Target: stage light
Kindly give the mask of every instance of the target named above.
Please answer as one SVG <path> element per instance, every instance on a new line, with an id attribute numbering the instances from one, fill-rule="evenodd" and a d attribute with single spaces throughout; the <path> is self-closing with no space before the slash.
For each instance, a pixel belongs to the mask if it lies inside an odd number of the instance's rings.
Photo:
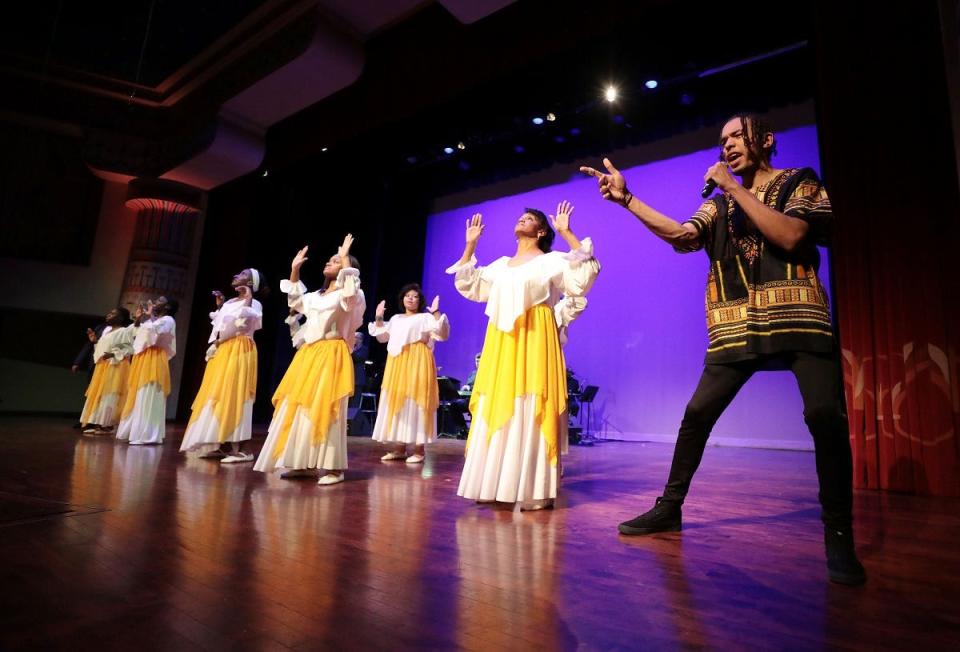
<path id="1" fill-rule="evenodd" d="M 581 129 L 577 127 L 574 127 L 569 130 L 569 134 L 572 136 L 579 136 L 581 133 Z"/>
<path id="2" fill-rule="evenodd" d="M 532 119 L 533 124 L 538 126 L 543 124 L 544 120 L 542 117 L 537 116 Z"/>
<path id="3" fill-rule="evenodd" d="M 694 102 L 694 95 L 687 93 L 681 94 L 680 101 L 681 105 L 686 106 L 691 106 Z"/>
<path id="4" fill-rule="evenodd" d="M 561 144 L 565 142 L 565 137 L 561 135 L 557 135 L 554 137 L 554 141 Z"/>
<path id="5" fill-rule="evenodd" d="M 329 148 L 327 147 L 322 147 L 321 150 L 321 152 L 327 152 Z"/>
<path id="6" fill-rule="evenodd" d="M 513 149 L 514 149 L 514 152 L 520 154 L 525 152 L 525 148 L 521 145 L 515 145 Z"/>
<path id="7" fill-rule="evenodd" d="M 555 114 L 551 112 L 546 115 L 546 120 L 549 122 L 553 122 L 557 119 Z"/>
<path id="8" fill-rule="evenodd" d="M 269 170 L 264 170 L 262 177 L 264 177 L 265 178 L 269 176 Z"/>
<path id="9" fill-rule="evenodd" d="M 606 88 L 604 95 L 605 100 L 609 103 L 612 103 L 616 101 L 618 97 L 618 89 L 614 86 L 611 85 Z"/>
<path id="10" fill-rule="evenodd" d="M 644 85 L 648 89 L 652 90 L 657 88 L 659 84 L 657 80 L 655 80 L 651 79 L 651 80 L 646 81 Z"/>
<path id="11" fill-rule="evenodd" d="M 461 141 L 457 143 L 457 149 L 461 150 L 461 151 L 466 149 L 466 146 L 464 142 Z"/>
<path id="12" fill-rule="evenodd" d="M 448 155 L 449 155 L 453 154 L 455 150 L 451 147 L 448 146 L 443 149 L 443 152 Z"/>

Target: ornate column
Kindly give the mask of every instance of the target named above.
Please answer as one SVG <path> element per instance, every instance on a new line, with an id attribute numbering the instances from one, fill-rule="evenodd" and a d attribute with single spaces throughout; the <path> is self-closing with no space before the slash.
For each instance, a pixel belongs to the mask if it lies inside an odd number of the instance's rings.
<path id="1" fill-rule="evenodd" d="M 188 298 L 187 293 L 191 279 L 191 260 L 203 198 L 202 191 L 176 182 L 151 179 L 135 179 L 128 184 L 126 205 L 137 210 L 136 226 L 120 297 L 120 304 L 133 310 L 137 304 L 161 295 L 176 299 L 182 306 Z"/>
<path id="2" fill-rule="evenodd" d="M 194 187 L 170 180 L 138 178 L 128 182 L 126 206 L 137 211 L 136 224 L 118 304 L 133 310 L 138 303 L 160 296 L 175 299 L 179 302 L 179 310 L 176 315 L 178 355 L 171 361 L 171 392 L 166 410 L 171 418 L 176 415 L 183 367 L 183 352 L 186 347 L 192 299 L 206 199 L 204 192 Z"/>

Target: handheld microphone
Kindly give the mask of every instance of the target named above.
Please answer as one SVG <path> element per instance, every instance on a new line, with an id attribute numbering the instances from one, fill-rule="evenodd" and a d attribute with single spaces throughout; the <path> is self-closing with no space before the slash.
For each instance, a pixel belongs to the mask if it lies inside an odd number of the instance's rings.
<path id="1" fill-rule="evenodd" d="M 705 199 L 709 197 L 717 187 L 717 182 L 712 179 L 708 179 L 701 191 L 701 197 Z"/>

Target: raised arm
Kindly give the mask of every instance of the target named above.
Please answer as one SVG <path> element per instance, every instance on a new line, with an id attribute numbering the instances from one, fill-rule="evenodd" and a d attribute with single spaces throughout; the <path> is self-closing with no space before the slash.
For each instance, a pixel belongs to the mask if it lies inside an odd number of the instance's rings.
<path id="1" fill-rule="evenodd" d="M 704 181 L 713 180 L 721 190 L 731 195 L 733 199 L 744 211 L 748 217 L 767 240 L 786 251 L 792 251 L 807 235 L 809 228 L 808 221 L 784 214 L 765 204 L 734 178 L 726 162 L 718 162 L 709 168 L 704 177 Z"/>
<path id="2" fill-rule="evenodd" d="M 580 171 L 597 179 L 599 190 L 603 198 L 624 207 L 636 217 L 655 235 L 676 248 L 683 249 L 700 237 L 694 226 L 688 223 L 680 223 L 656 210 L 635 197 L 627 188 L 624 177 L 608 158 L 604 158 L 603 163 L 608 173 L 600 172 L 594 168 L 586 166 L 580 167 Z"/>
<path id="3" fill-rule="evenodd" d="M 465 248 L 460 260 L 446 270 L 447 274 L 455 274 L 455 286 L 462 296 L 472 301 L 485 302 L 489 295 L 489 282 L 484 280 L 481 269 L 476 267 L 475 253 L 477 242 L 482 234 L 484 227 L 481 214 L 477 213 L 466 221 Z"/>

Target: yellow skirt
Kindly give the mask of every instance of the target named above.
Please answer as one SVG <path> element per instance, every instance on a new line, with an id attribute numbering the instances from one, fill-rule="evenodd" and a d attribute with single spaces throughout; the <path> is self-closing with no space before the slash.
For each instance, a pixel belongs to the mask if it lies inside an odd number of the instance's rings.
<path id="1" fill-rule="evenodd" d="M 118 364 L 111 364 L 110 360 L 103 358 L 96 363 L 92 378 L 85 393 L 87 400 L 85 407 L 89 406 L 89 410 L 85 410 L 80 422 L 86 423 L 85 419 L 96 412 L 103 397 L 112 394 L 117 394 L 119 398 L 117 404 L 122 406 L 129 381 L 130 365 L 129 359 L 125 358 Z"/>
<path id="2" fill-rule="evenodd" d="M 381 390 L 388 397 L 387 406 L 381 405 L 381 409 L 386 409 L 387 431 L 392 430 L 395 418 L 406 401 L 411 399 L 428 415 L 427 422 L 428 431 L 426 435 L 432 438 L 435 428 L 435 419 L 428 417 L 439 408 L 439 393 L 437 379 L 437 371 L 433 353 L 424 342 L 416 342 L 405 347 L 398 356 L 388 356 Z"/>
<path id="3" fill-rule="evenodd" d="M 246 336 L 236 336 L 219 345 L 213 358 L 208 361 L 199 391 L 192 405 L 192 412 L 188 427 L 198 418 L 207 404 L 212 402 L 214 415 L 219 425 L 218 438 L 223 443 L 238 427 L 243 417 L 245 402 L 255 400 L 257 377 L 257 350 L 253 340 Z"/>
<path id="4" fill-rule="evenodd" d="M 273 453 L 274 457 L 279 457 L 286 445 L 294 417 L 300 408 L 306 410 L 313 428 L 312 439 L 315 444 L 324 442 L 331 424 L 338 419 L 341 399 L 352 395 L 354 388 L 354 375 L 353 362 L 345 341 L 341 339 L 317 341 L 303 346 L 298 350 L 272 398 L 273 405 L 277 409 L 285 400 L 287 404 L 285 415 Z"/>
<path id="5" fill-rule="evenodd" d="M 159 347 L 154 346 L 134 355 L 130 367 L 128 384 L 120 420 L 126 419 L 132 412 L 135 404 L 138 391 L 151 383 L 155 383 L 162 389 L 164 396 L 168 396 L 170 392 L 170 380 L 169 363 L 166 351 Z"/>
<path id="6" fill-rule="evenodd" d="M 470 402 L 470 410 L 474 416 L 467 442 L 468 450 L 479 416 L 487 426 L 488 440 L 508 423 L 513 415 L 516 399 L 531 395 L 536 397 L 535 424 L 545 439 L 551 464 L 557 464 L 559 449 L 558 435 L 562 421 L 567 418 L 567 395 L 565 362 L 561 349 L 553 310 L 543 304 L 531 308 L 518 319 L 510 333 L 500 330 L 491 322 L 488 326 Z M 486 397 L 482 412 L 478 412 L 481 397 Z"/>

